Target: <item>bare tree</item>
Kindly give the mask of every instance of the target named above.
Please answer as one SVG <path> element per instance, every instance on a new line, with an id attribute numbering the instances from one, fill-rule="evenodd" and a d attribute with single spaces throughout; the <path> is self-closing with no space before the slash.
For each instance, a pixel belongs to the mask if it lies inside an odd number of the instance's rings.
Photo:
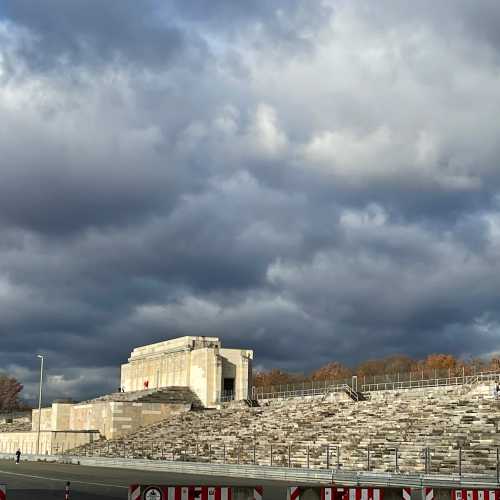
<path id="1" fill-rule="evenodd" d="M 0 411 L 10 411 L 22 408 L 24 406 L 19 399 L 19 395 L 23 388 L 23 385 L 18 382 L 15 378 L 8 376 L 4 374 L 0 374 Z"/>

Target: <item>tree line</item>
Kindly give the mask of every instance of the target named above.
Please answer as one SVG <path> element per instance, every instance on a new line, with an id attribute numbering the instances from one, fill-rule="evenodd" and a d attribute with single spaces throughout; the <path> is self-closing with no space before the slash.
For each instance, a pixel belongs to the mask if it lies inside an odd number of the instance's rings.
<path id="1" fill-rule="evenodd" d="M 308 374 L 289 372 L 276 368 L 265 371 L 253 371 L 253 386 L 258 387 L 263 387 L 304 382 L 321 381 L 345 380 L 355 375 L 359 377 L 372 377 L 388 375 L 415 373 L 422 374 L 427 377 L 432 377 L 435 373 L 444 371 L 451 376 L 469 375 L 483 371 L 500 371 L 500 358 L 481 359 L 477 358 L 466 360 L 459 359 L 450 354 L 431 354 L 420 360 L 404 355 L 394 355 L 383 358 L 366 360 L 354 367 L 349 367 L 338 361 L 333 361 L 326 364 Z"/>

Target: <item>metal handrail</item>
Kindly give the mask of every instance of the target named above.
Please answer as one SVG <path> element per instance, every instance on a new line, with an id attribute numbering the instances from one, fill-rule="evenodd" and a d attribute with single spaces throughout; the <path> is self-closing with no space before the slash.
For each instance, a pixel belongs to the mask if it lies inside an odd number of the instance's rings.
<path id="1" fill-rule="evenodd" d="M 344 391 L 355 401 L 359 401 L 359 394 L 351 388 L 348 384 L 344 384 L 343 387 Z"/>
<path id="2" fill-rule="evenodd" d="M 381 391 L 413 389 L 439 387 L 466 385 L 473 385 L 480 382 L 491 381 L 495 381 L 500 379 L 500 371 L 493 371 L 489 372 L 483 372 L 473 375 L 466 375 L 450 377 L 441 377 L 425 379 L 418 379 L 368 384 L 361 384 L 361 392 L 366 393 Z M 340 384 L 331 384 L 309 389 L 292 389 L 292 390 L 260 392 L 258 390 L 254 390 L 253 397 L 260 400 L 273 399 L 283 399 L 316 396 L 345 392 L 345 386 L 351 387 L 346 383 Z"/>
<path id="3" fill-rule="evenodd" d="M 500 372 L 485 372 L 478 374 L 452 377 L 421 379 L 411 380 L 396 382 L 390 382 L 374 384 L 362 384 L 362 390 L 367 392 L 389 390 L 394 390 L 411 389 L 437 387 L 464 385 L 473 385 L 480 382 L 487 381 L 494 381 L 500 378 Z"/>
<path id="4" fill-rule="evenodd" d="M 256 392 L 253 396 L 257 399 L 283 399 L 301 397 L 319 396 L 321 395 L 338 392 L 339 393 L 344 391 L 344 386 L 347 384 L 339 384 L 337 385 L 330 385 L 323 388 L 302 389 L 294 390 L 288 390 L 273 392 Z"/>

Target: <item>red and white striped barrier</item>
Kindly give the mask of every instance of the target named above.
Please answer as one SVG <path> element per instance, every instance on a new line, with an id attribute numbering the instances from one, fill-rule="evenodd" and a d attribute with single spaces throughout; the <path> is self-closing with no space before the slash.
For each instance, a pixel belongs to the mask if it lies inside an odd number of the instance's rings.
<path id="1" fill-rule="evenodd" d="M 7 496 L 7 488 L 5 484 L 0 484 L 0 500 L 6 500 Z"/>
<path id="2" fill-rule="evenodd" d="M 128 500 L 138 500 L 140 497 L 140 485 L 129 485 Z"/>
<path id="3" fill-rule="evenodd" d="M 254 495 L 253 500 L 262 500 L 263 498 L 263 487 L 261 486 L 255 486 L 254 489 Z"/>
<path id="4" fill-rule="evenodd" d="M 383 489 L 377 488 L 353 488 L 331 487 L 319 487 L 321 500 L 383 500 Z M 300 500 L 301 494 L 311 488 L 294 486 L 288 488 L 287 500 Z"/>
<path id="5" fill-rule="evenodd" d="M 144 485 L 129 485 L 129 500 L 233 500 L 233 490 L 246 490 L 248 493 L 247 500 L 263 500 L 263 486 L 248 487 L 206 486 L 176 486 L 154 485 L 150 486 Z"/>
<path id="6" fill-rule="evenodd" d="M 422 490 L 422 499 L 425 500 L 434 500 L 434 489 L 430 487 L 424 487 Z M 402 489 L 402 499 L 405 500 L 411 500 L 412 491 L 412 487 L 405 487 L 403 488 Z"/>
<path id="7" fill-rule="evenodd" d="M 451 500 L 500 500 L 500 489 L 488 490 L 490 489 L 480 489 L 468 490 L 462 489 L 464 490 L 452 490 Z"/>

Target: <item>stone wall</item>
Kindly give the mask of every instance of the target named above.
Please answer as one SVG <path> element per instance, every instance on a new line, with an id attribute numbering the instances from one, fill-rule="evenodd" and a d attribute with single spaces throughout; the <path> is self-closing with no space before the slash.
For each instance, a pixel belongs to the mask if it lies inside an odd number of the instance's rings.
<path id="1" fill-rule="evenodd" d="M 156 388 L 170 386 L 189 386 L 190 374 L 190 360 L 189 351 L 179 351 L 170 353 L 168 355 L 152 354 L 148 356 L 143 354 L 144 357 L 134 356 L 129 363 L 122 365 L 121 372 L 121 387 L 126 391 L 135 391 L 144 389 L 144 382 L 148 380 L 149 388 Z"/>
<path id="2" fill-rule="evenodd" d="M 49 408 L 42 408 L 41 431 L 95 431 L 107 438 L 116 438 L 132 432 L 145 425 L 150 425 L 173 415 L 191 410 L 192 403 L 189 399 L 190 392 L 178 387 L 159 391 L 139 391 L 135 393 L 117 393 L 83 403 L 76 404 L 66 403 L 55 403 Z M 33 410 L 31 430 L 38 431 L 38 410 Z"/>
<path id="3" fill-rule="evenodd" d="M 41 430 L 55 430 L 60 431 L 67 430 L 71 430 L 70 423 L 70 418 L 71 408 L 75 405 L 71 403 L 53 403 L 51 407 L 46 408 L 42 408 L 41 412 L 42 416 L 41 425 Z M 38 431 L 38 409 L 32 410 L 32 431 Z"/>
<path id="4" fill-rule="evenodd" d="M 71 410 L 70 426 L 72 430 L 97 430 L 103 436 L 109 439 L 119 437 L 134 431 L 143 426 L 153 424 L 168 417 L 182 412 L 189 411 L 191 405 L 185 404 L 173 404 L 151 403 L 129 402 L 119 402 L 109 401 L 75 405 Z"/>
<path id="5" fill-rule="evenodd" d="M 122 365 L 121 386 L 127 391 L 143 390 L 145 381 L 149 381 L 149 388 L 155 388 L 171 386 L 190 386 L 191 368 L 191 351 L 206 348 L 216 349 L 220 347 L 220 340 L 215 337 L 193 337 L 187 336 L 140 347 L 134 348 L 127 363 Z"/>
<path id="6" fill-rule="evenodd" d="M 206 406 L 213 406 L 216 400 L 217 392 L 220 388 L 221 372 L 221 361 L 218 357 L 216 352 L 212 349 L 205 348 L 192 351 L 190 355 L 190 376 L 189 385 L 192 389 Z"/>
<path id="7" fill-rule="evenodd" d="M 110 404 L 105 402 L 99 403 L 90 403 L 74 405 L 71 411 L 70 420 L 70 428 L 73 430 L 95 430 L 104 436 L 111 436 L 111 411 Z"/>
<path id="8" fill-rule="evenodd" d="M 52 406 L 47 408 L 41 408 L 41 414 L 42 418 L 41 419 L 40 429 L 43 430 L 49 430 L 47 431 L 53 430 L 52 423 Z M 37 408 L 32 411 L 32 430 L 38 430 L 38 425 L 39 413 Z"/>
<path id="9" fill-rule="evenodd" d="M 70 403 L 53 403 L 52 408 L 51 421 L 52 425 L 51 430 L 56 430 L 60 431 L 71 430 L 70 424 L 70 420 L 71 410 L 74 405 Z"/>
<path id="10" fill-rule="evenodd" d="M 94 432 L 62 432 L 40 431 L 40 454 L 50 454 L 67 450 L 90 443 L 99 439 L 99 434 Z M 38 432 L 29 431 L 27 432 L 12 432 L 0 433 L 0 452 L 5 453 L 13 453 L 19 448 L 23 454 L 32 454 L 36 453 Z"/>

